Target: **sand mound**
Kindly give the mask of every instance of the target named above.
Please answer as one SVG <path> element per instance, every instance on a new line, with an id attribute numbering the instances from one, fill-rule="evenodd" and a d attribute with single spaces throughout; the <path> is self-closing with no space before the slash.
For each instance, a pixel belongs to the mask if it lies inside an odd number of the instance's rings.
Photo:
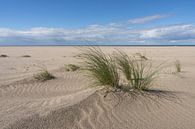
<path id="1" fill-rule="evenodd" d="M 84 99 L 88 96 L 94 92 L 94 90 L 92 89 L 86 88 L 87 85 L 86 85 L 88 81 L 77 73 L 73 73 L 69 72 L 70 73 L 59 73 L 56 75 L 57 79 L 44 82 L 38 82 L 34 80 L 30 79 L 25 79 L 21 81 L 15 82 L 11 84 L 6 85 L 2 85 L 0 88 L 0 123 L 0 127 L 5 127 L 11 123 L 17 120 L 19 120 L 23 118 L 28 117 L 34 114 L 46 114 L 52 110 L 56 110 L 54 109 L 61 107 L 66 107 L 75 104 Z"/>
<path id="2" fill-rule="evenodd" d="M 185 96 L 184 94 L 178 93 L 177 95 L 183 96 L 183 99 L 175 97 L 170 99 L 166 99 L 169 97 L 167 93 L 167 98 L 161 97 L 154 97 L 154 100 L 146 97 L 141 96 L 137 96 L 136 100 L 129 97 L 115 95 L 111 94 L 104 98 L 102 92 L 97 92 L 92 95 L 86 99 L 75 105 L 64 108 L 60 108 L 52 111 L 47 114 L 42 115 L 38 114 L 34 115 L 22 120 L 18 121 L 10 126 L 11 129 L 66 129 L 88 129 L 86 128 L 93 129 L 152 129 L 193 129 L 195 126 L 194 119 L 195 121 L 195 109 L 188 104 L 187 104 L 186 100 L 190 99 L 190 96 Z"/>

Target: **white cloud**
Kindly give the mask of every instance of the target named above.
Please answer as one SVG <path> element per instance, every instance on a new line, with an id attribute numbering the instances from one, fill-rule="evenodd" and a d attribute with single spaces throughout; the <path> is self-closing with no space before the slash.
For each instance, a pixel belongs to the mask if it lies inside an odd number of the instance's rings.
<path id="1" fill-rule="evenodd" d="M 140 31 L 140 38 L 142 38 L 146 40 L 148 39 L 151 40 L 166 40 L 172 42 L 189 40 L 195 40 L 195 26 L 190 24 L 185 24 L 181 25 L 176 25 L 160 27 L 144 30 Z"/>
<path id="2" fill-rule="evenodd" d="M 161 19 L 169 16 L 167 15 L 151 15 L 153 16 L 148 16 L 140 18 L 132 19 L 128 20 L 128 23 L 131 24 L 141 24 L 155 20 Z"/>
<path id="3" fill-rule="evenodd" d="M 160 27 L 156 27 L 143 29 L 130 28 L 129 24 L 121 26 L 116 23 L 111 23 L 107 25 L 90 25 L 84 28 L 73 29 L 55 28 L 45 28 L 41 27 L 37 28 L 32 28 L 28 30 L 16 30 L 4 28 L 0 28 L 0 45 L 13 44 L 17 45 L 18 44 L 40 44 L 44 45 L 45 44 L 58 44 L 81 43 L 86 43 L 90 42 L 94 43 L 119 44 L 123 43 L 126 44 L 149 44 L 147 43 L 156 44 L 160 44 L 165 42 L 168 43 L 172 43 L 189 42 L 193 44 L 195 41 L 195 25 L 191 24 L 169 25 Z"/>

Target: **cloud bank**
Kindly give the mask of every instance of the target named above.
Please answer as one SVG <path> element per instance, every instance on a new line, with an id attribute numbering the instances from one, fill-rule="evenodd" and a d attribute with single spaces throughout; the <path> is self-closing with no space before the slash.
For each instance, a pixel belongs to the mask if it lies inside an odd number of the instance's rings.
<path id="1" fill-rule="evenodd" d="M 151 44 L 155 45 L 162 44 L 160 45 L 167 44 L 184 44 L 186 43 L 191 44 L 195 44 L 195 25 L 191 24 L 166 25 L 165 26 L 139 29 L 134 28 L 130 28 L 131 25 L 123 25 L 115 23 L 113 23 L 106 25 L 90 25 L 84 28 L 73 29 L 55 28 L 45 28 L 41 27 L 37 28 L 33 28 L 28 30 L 17 30 L 5 28 L 0 28 L 0 45 L 57 45 L 74 45 L 83 44 L 87 45 L 91 44 L 110 45 L 110 44 L 117 45 L 138 45 L 143 44 L 141 45 Z M 163 17 L 163 15 L 154 15 L 156 16 L 146 17 L 141 19 L 137 19 L 131 20 L 131 23 L 135 24 L 138 23 L 138 24 L 151 21 L 151 20 L 155 20 Z M 128 23 L 130 22 L 129 19 Z"/>

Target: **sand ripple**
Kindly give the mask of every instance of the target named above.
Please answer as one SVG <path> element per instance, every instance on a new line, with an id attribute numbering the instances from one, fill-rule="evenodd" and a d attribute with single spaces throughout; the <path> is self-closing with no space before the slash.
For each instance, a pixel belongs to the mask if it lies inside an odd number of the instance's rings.
<path id="1" fill-rule="evenodd" d="M 112 129 L 194 129 L 195 125 L 194 121 L 195 119 L 195 108 L 189 105 L 189 103 L 184 99 L 193 99 L 188 96 L 183 95 L 182 101 L 177 102 L 176 98 L 169 100 L 162 98 L 156 98 L 158 102 L 142 96 L 138 96 L 137 100 L 133 100 L 129 97 L 126 97 L 116 106 L 118 102 L 115 97 L 111 95 L 105 98 L 103 96 L 101 92 L 97 92 L 92 95 L 86 99 L 74 105 L 67 107 L 60 108 L 52 111 L 46 115 L 35 115 L 21 120 L 10 126 L 10 128 L 17 129 L 21 128 L 30 129 L 40 128 L 45 129 L 70 129 L 68 128 L 77 129 Z"/>
<path id="2" fill-rule="evenodd" d="M 16 82 L 11 84 L 5 85 L 1 85 L 0 88 L 0 123 L 0 127 L 5 127 L 11 123 L 18 120 L 31 116 L 34 114 L 46 114 L 50 112 L 52 110 L 54 110 L 60 107 L 67 107 L 67 106 L 75 104 L 84 99 L 94 91 L 93 89 L 86 88 L 87 86 L 87 80 L 81 76 L 78 75 L 78 73 L 72 73 L 70 72 L 65 74 L 61 73 L 57 79 L 48 81 L 46 82 L 40 82 L 29 80 L 24 80 Z"/>

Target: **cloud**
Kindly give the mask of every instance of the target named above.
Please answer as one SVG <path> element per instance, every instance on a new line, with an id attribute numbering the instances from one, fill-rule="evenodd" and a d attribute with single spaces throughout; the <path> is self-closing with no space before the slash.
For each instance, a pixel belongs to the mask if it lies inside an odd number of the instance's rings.
<path id="1" fill-rule="evenodd" d="M 195 26 L 191 24 L 185 24 L 181 25 L 173 25 L 169 26 L 159 27 L 154 28 L 140 31 L 140 38 L 144 39 L 145 40 L 156 40 L 160 41 L 165 40 L 171 42 L 183 41 L 188 40 L 188 41 L 191 40 L 195 40 Z"/>
<path id="2" fill-rule="evenodd" d="M 132 19 L 128 20 L 128 23 L 131 24 L 141 24 L 156 20 L 164 18 L 170 16 L 168 15 L 151 15 L 153 16 L 148 16 L 140 18 Z"/>
<path id="3" fill-rule="evenodd" d="M 17 30 L 5 28 L 0 28 L 0 45 L 49 45 L 54 44 L 52 45 L 58 44 L 67 45 L 95 43 L 98 44 L 138 44 L 136 45 L 143 44 L 173 44 L 186 43 L 195 44 L 195 25 L 191 24 L 166 25 L 165 26 L 148 28 L 132 28 L 131 26 L 127 25 L 120 26 L 119 24 L 115 23 L 111 23 L 107 25 L 90 25 L 83 28 L 74 29 L 56 28 L 45 28 L 41 27 L 37 28 L 33 28 L 26 30 Z"/>

